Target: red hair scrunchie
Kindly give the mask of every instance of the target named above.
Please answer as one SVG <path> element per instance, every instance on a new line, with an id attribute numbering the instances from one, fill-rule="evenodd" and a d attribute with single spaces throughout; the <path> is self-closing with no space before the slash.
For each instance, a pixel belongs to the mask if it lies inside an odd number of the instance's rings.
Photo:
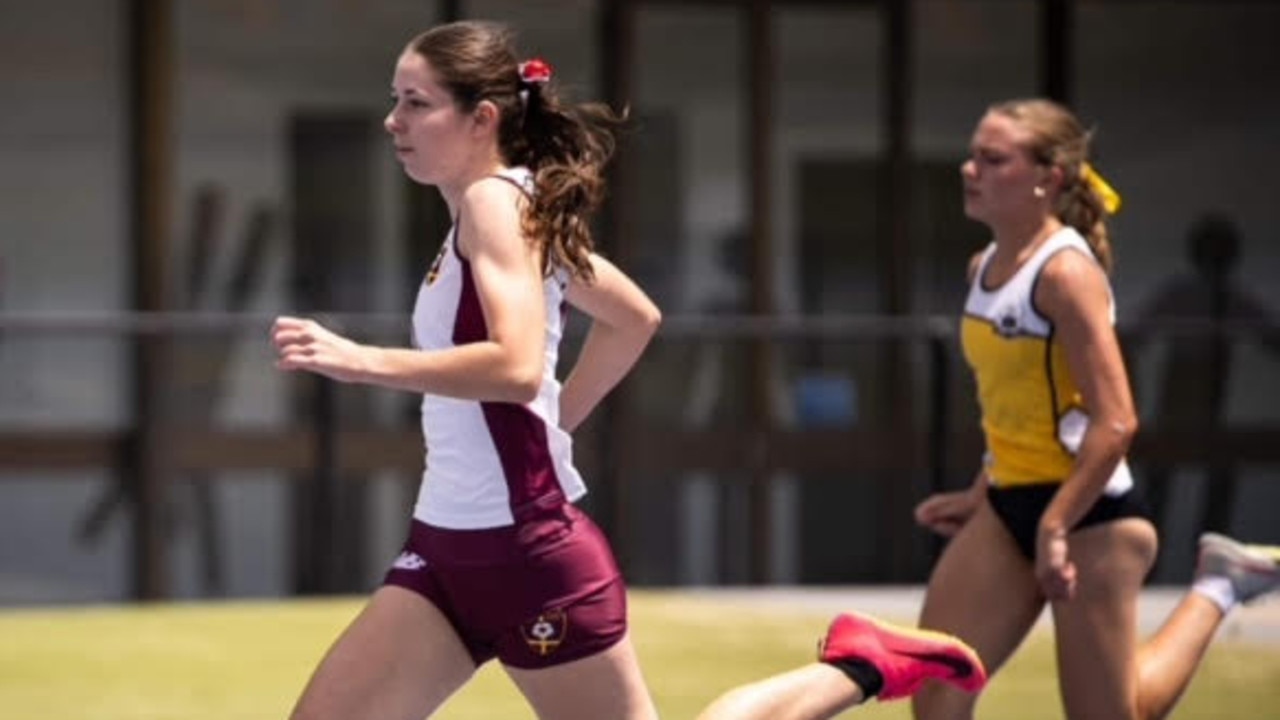
<path id="1" fill-rule="evenodd" d="M 521 83 L 525 85 L 539 85 L 547 83 L 551 80 L 553 72 L 549 63 L 542 59 L 536 57 L 518 64 L 518 70 Z"/>

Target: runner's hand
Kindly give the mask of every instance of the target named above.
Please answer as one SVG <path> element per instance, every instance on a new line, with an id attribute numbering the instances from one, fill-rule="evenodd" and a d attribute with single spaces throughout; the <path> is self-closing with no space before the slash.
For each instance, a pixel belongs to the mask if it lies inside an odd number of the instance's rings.
<path id="1" fill-rule="evenodd" d="M 970 488 L 965 490 L 935 493 L 917 505 L 914 511 L 914 518 L 918 524 L 942 536 L 949 537 L 955 534 L 973 514 L 977 508 L 978 502 Z"/>
<path id="2" fill-rule="evenodd" d="M 283 370 L 301 370 L 313 372 L 343 382 L 348 382 L 358 379 L 365 367 L 364 347 L 324 327 L 311 319 L 282 316 L 276 319 L 272 329 L 272 340 L 278 354 L 276 367 Z"/>
<path id="3" fill-rule="evenodd" d="M 1076 566 L 1069 558 L 1069 551 L 1066 533 L 1060 532 L 1042 532 L 1037 535 L 1036 576 L 1046 597 L 1051 600 L 1070 600 L 1074 595 L 1077 578 Z"/>

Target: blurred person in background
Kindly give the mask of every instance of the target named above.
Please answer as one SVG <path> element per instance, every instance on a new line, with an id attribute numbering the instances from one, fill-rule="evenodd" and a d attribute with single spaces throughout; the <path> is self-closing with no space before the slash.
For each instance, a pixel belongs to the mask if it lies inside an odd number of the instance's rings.
<path id="1" fill-rule="evenodd" d="M 972 259 L 961 331 L 963 351 L 976 379 L 987 451 L 985 462 L 970 489 L 934 495 L 916 507 L 916 522 L 951 538 L 930 576 L 920 626 L 956 635 L 973 646 L 991 673 L 997 672 L 1026 637 L 1047 602 L 1056 634 L 1060 690 L 1067 716 L 1075 720 L 1165 717 L 1186 687 L 1219 626 L 1231 609 L 1280 587 L 1280 554 L 1273 548 L 1245 546 L 1221 535 L 1202 536 L 1195 583 L 1156 634 L 1140 645 L 1137 635 L 1138 596 L 1157 553 L 1157 532 L 1134 486 L 1124 457 L 1138 427 L 1127 376 L 1113 325 L 1114 307 L 1108 275 L 1112 259 L 1105 218 L 1119 207 L 1119 198 L 1089 163 L 1090 134 L 1067 108 L 1045 99 L 1000 102 L 987 109 L 972 137 L 969 157 L 961 167 L 966 215 L 990 228 L 994 240 Z M 912 699 L 919 720 L 972 718 L 977 697 L 931 683 Z"/>
<path id="2" fill-rule="evenodd" d="M 408 177 L 440 190 L 454 223 L 420 286 L 412 317 L 413 348 L 392 349 L 359 344 L 307 318 L 278 317 L 272 331 L 279 369 L 421 393 L 426 465 L 407 543 L 364 608 L 329 649 L 294 706 L 295 720 L 341 718 L 415 720 L 432 714 L 486 662 L 496 657 L 540 718 L 596 720 L 657 717 L 628 633 L 625 584 L 604 534 L 574 505 L 586 488 L 572 462 L 571 434 L 636 362 L 660 323 L 660 311 L 626 275 L 594 252 L 588 221 L 604 195 L 604 171 L 621 117 L 602 105 L 562 103 L 555 91 L 551 67 L 539 59 L 518 63 L 511 33 L 499 24 L 465 21 L 435 27 L 412 40 L 397 59 L 386 129 Z M 729 693 L 708 710 L 707 718 L 785 717 L 773 708 L 792 707 L 799 718 L 822 718 L 873 696 L 901 698 L 935 676 L 975 690 L 986 677 L 972 650 L 952 638 L 904 630 L 849 613 L 833 621 L 819 662 Z M 592 318 L 591 330 L 562 388 L 555 375 L 567 303 Z"/>
<path id="3" fill-rule="evenodd" d="M 1236 352 L 1236 343 L 1245 336 L 1220 332 L 1224 323 L 1247 323 L 1252 334 L 1271 355 L 1280 359 L 1280 334 L 1263 332 L 1275 319 L 1261 299 L 1237 282 L 1236 273 L 1240 257 L 1240 233 L 1236 224 L 1222 213 L 1209 212 L 1195 219 L 1186 236 L 1186 258 L 1190 269 L 1157 286 L 1136 314 L 1132 332 L 1125 335 L 1125 350 L 1132 359 L 1155 337 L 1147 329 L 1159 321 L 1206 323 L 1203 331 L 1172 334 L 1164 344 L 1167 349 L 1155 395 L 1149 426 L 1212 442 L 1224 427 Z M 1220 458 L 1206 467 L 1206 491 L 1195 526 L 1197 531 L 1226 532 L 1235 506 L 1239 473 L 1229 458 Z M 1153 464 L 1144 467 L 1141 480 L 1157 521 L 1167 521 L 1173 467 Z"/>

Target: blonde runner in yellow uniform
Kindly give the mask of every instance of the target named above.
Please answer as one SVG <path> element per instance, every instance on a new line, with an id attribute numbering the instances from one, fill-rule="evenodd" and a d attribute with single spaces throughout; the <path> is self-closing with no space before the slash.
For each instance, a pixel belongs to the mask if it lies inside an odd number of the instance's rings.
<path id="1" fill-rule="evenodd" d="M 931 575 L 920 625 L 955 635 L 974 647 L 991 674 L 998 671 L 1020 644 L 1047 603 L 1052 611 L 1058 649 L 1059 683 L 1067 717 L 1076 720 L 1164 718 L 1187 685 L 1223 618 L 1236 606 L 1280 589 L 1280 570 L 1270 554 L 1217 535 L 1203 538 L 1196 582 L 1159 631 L 1142 643 L 1136 635 L 1137 595 L 1156 556 L 1157 534 L 1136 496 L 1124 456 L 1138 428 L 1128 378 L 1113 327 L 1115 312 L 1108 277 L 1112 256 L 1105 218 L 1119 207 L 1119 197 L 1089 163 L 1090 134 L 1067 108 L 1046 99 L 1008 101 L 989 107 L 973 134 L 969 159 L 961 167 L 966 215 L 991 229 L 994 241 L 970 263 L 971 290 L 962 322 L 963 349 L 976 377 L 988 454 L 970 489 L 928 497 L 915 511 L 918 523 L 952 538 Z M 913 697 L 914 715 L 921 720 L 971 719 L 977 698 L 934 683 Z"/>

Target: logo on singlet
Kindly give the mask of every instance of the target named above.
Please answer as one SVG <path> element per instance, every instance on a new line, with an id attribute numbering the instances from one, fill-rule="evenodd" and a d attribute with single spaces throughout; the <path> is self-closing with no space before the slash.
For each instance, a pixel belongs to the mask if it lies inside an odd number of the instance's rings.
<path id="1" fill-rule="evenodd" d="M 413 571 L 422 569 L 427 566 L 427 561 L 417 554 L 409 551 L 403 551 L 396 559 L 393 563 L 393 568 L 403 570 L 408 570 Z"/>
<path id="2" fill-rule="evenodd" d="M 541 614 L 532 622 L 521 626 L 522 635 L 532 651 L 539 656 L 545 656 L 556 650 L 564 640 L 568 625 L 568 618 L 563 611 L 556 610 Z"/>
<path id="3" fill-rule="evenodd" d="M 1018 334 L 1019 330 L 1018 318 L 1011 313 L 1003 316 L 998 320 L 997 327 L 997 332 L 1004 337 L 1011 337 Z"/>

